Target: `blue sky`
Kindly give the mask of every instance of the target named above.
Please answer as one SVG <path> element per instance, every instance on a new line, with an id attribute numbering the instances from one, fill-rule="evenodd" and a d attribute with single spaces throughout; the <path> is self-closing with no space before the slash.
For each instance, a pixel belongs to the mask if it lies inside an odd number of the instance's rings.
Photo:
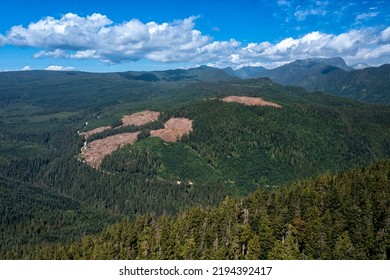
<path id="1" fill-rule="evenodd" d="M 233 0 L 161 1 L 141 0 L 121 1 L 109 0 L 21 1 L 15 0 L 0 4 L 0 71 L 29 69 L 76 70 L 98 72 L 136 70 L 156 70 L 174 68 L 184 68 L 206 65 L 221 67 L 264 66 L 270 68 L 298 59 L 314 57 L 330 57 L 341 56 L 351 65 L 358 63 L 366 63 L 374 66 L 390 62 L 390 1 L 318 0 Z"/>

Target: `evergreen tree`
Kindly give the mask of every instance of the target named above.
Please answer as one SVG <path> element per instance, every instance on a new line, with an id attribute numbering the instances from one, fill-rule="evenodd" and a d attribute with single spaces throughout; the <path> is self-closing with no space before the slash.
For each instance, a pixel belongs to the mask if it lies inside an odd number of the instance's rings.
<path id="1" fill-rule="evenodd" d="M 347 231 L 344 231 L 339 237 L 336 242 L 336 244 L 334 250 L 334 258 L 340 260 L 349 260 L 356 259 L 355 250 L 350 237 Z"/>

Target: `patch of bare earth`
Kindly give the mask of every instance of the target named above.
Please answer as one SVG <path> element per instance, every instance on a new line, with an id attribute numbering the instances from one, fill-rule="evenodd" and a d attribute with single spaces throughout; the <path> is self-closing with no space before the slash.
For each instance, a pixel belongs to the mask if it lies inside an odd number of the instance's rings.
<path id="1" fill-rule="evenodd" d="M 139 126 L 141 126 L 157 120 L 160 115 L 160 112 L 150 111 L 151 110 L 147 110 L 139 112 L 138 112 L 131 115 L 125 115 L 122 119 L 122 123 L 123 123 L 120 127 L 132 125 Z"/>
<path id="2" fill-rule="evenodd" d="M 87 144 L 82 150 L 81 155 L 84 159 L 86 163 L 97 169 L 99 168 L 104 158 L 108 155 L 112 154 L 116 150 L 121 147 L 128 144 L 134 144 L 137 139 L 137 137 L 140 132 L 135 132 L 133 133 L 124 133 L 111 136 L 107 137 L 103 139 L 99 139 Z"/>
<path id="3" fill-rule="evenodd" d="M 192 120 L 185 118 L 170 118 L 164 125 L 164 129 L 154 130 L 150 131 L 150 135 L 155 137 L 159 137 L 163 140 L 167 142 L 175 142 L 186 134 L 187 134 L 192 131 Z"/>
<path id="4" fill-rule="evenodd" d="M 256 97 L 238 96 L 229 96 L 224 98 L 223 97 L 222 101 L 227 102 L 231 102 L 240 103 L 246 105 L 266 106 L 271 106 L 277 108 L 282 108 L 282 106 L 276 103 L 263 100 L 264 99 Z"/>
<path id="5" fill-rule="evenodd" d="M 79 133 L 79 135 L 83 136 L 86 139 L 92 135 L 98 133 L 99 133 L 112 128 L 111 126 L 101 126 L 103 127 L 98 127 L 92 130 L 91 130 L 84 132 Z"/>

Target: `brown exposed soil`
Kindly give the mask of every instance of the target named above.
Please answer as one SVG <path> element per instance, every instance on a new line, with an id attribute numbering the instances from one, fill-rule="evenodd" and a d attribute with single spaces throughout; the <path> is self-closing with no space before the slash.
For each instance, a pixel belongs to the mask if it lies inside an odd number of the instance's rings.
<path id="1" fill-rule="evenodd" d="M 81 151 L 81 156 L 86 163 L 97 169 L 99 168 L 104 158 L 112 153 L 119 148 L 124 145 L 130 144 L 134 144 L 137 139 L 137 137 L 140 132 L 133 133 L 124 133 L 111 136 L 101 139 L 96 140 L 90 143 L 85 142 L 84 146 Z M 157 120 L 161 113 L 152 111 L 146 110 L 144 111 L 135 113 L 131 115 L 125 115 L 122 119 L 123 124 L 120 127 L 132 125 L 141 126 Z M 110 126 L 102 126 L 89 131 L 83 132 L 79 134 L 86 139 L 92 135 L 113 128 Z"/>
<path id="2" fill-rule="evenodd" d="M 132 125 L 139 126 L 141 126 L 157 120 L 160 115 L 160 112 L 146 110 L 144 111 L 138 112 L 131 115 L 125 115 L 122 119 L 122 123 L 124 124 L 120 126 L 120 127 Z"/>
<path id="3" fill-rule="evenodd" d="M 224 98 L 223 97 L 222 101 L 227 102 L 233 102 L 240 103 L 246 105 L 268 106 L 271 106 L 277 108 L 282 108 L 282 106 L 276 103 L 263 100 L 264 99 L 256 97 L 238 96 L 229 96 Z"/>
<path id="4" fill-rule="evenodd" d="M 178 138 L 180 140 L 183 135 L 187 134 L 192 131 L 192 120 L 185 118 L 170 118 L 164 125 L 164 129 L 154 130 L 150 131 L 150 135 L 155 137 L 159 137 L 163 140 L 167 142 L 176 142 Z"/>
<path id="5" fill-rule="evenodd" d="M 111 126 L 101 126 L 103 127 L 99 127 L 89 131 L 79 133 L 79 135 L 83 136 L 86 139 L 92 135 L 112 128 Z"/>
<path id="6" fill-rule="evenodd" d="M 137 137 L 140 132 L 135 132 L 133 133 L 124 133 L 111 136 L 107 137 L 103 139 L 99 139 L 87 144 L 82 150 L 81 155 L 84 159 L 86 163 L 97 169 L 99 168 L 104 158 L 109 155 L 122 146 L 129 144 L 134 144 L 137 139 Z"/>

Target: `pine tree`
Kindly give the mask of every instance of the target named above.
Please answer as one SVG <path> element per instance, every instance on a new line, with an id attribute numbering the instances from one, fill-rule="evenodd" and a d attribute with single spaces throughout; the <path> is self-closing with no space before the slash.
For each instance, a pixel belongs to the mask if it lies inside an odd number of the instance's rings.
<path id="1" fill-rule="evenodd" d="M 338 238 L 335 247 L 333 257 L 334 255 L 334 259 L 341 260 L 352 260 L 356 258 L 355 253 L 355 249 L 354 247 L 347 231 L 344 231 Z"/>
<path id="2" fill-rule="evenodd" d="M 275 260 L 296 260 L 301 258 L 300 253 L 298 246 L 298 243 L 294 234 L 295 229 L 290 225 L 287 233 L 285 239 L 283 236 L 282 240 L 277 240 L 274 245 L 274 246 L 268 255 L 268 259 Z"/>

